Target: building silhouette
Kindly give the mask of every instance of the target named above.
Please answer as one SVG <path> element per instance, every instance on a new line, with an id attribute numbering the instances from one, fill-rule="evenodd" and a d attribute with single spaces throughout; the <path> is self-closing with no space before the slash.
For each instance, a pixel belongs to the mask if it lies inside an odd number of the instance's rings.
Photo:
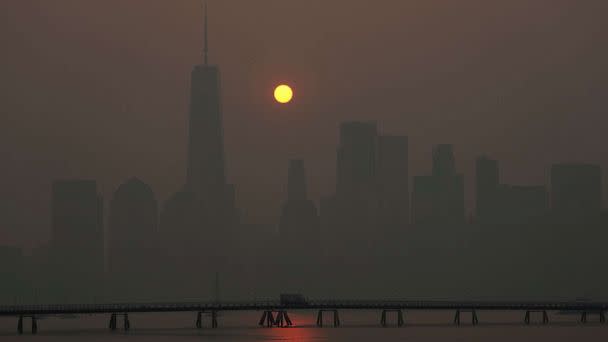
<path id="1" fill-rule="evenodd" d="M 548 194 L 545 186 L 528 186 L 501 184 L 500 179 L 499 162 L 486 156 L 483 156 L 476 159 L 476 215 L 478 222 L 489 224 L 519 224 L 538 223 L 545 217 L 548 212 Z"/>
<path id="2" fill-rule="evenodd" d="M 369 238 L 375 229 L 376 217 L 376 159 L 378 135 L 376 122 L 355 122 L 344 122 L 340 127 L 340 143 L 337 149 L 337 162 L 336 193 L 334 197 L 323 200 L 321 204 L 325 207 L 321 210 L 329 216 L 322 221 L 328 225 L 327 230 L 331 234 L 330 243 L 333 254 L 351 255 L 351 262 L 370 251 L 374 244 Z M 361 253 L 352 253 L 359 250 Z"/>
<path id="3" fill-rule="evenodd" d="M 205 250 L 209 243 L 205 238 L 205 232 L 202 228 L 203 224 L 199 203 L 195 194 L 187 191 L 179 191 L 171 196 L 163 205 L 160 217 L 160 245 L 163 249 L 163 257 L 159 264 L 159 268 L 166 277 L 159 280 L 159 286 L 172 290 L 169 294 L 176 295 L 191 296 L 198 295 L 203 281 L 203 275 L 201 269 L 202 265 L 205 261 Z"/>
<path id="4" fill-rule="evenodd" d="M 191 74 L 191 83 L 189 127 L 188 162 L 187 185 L 188 189 L 208 202 L 215 203 L 217 199 L 223 197 L 226 188 L 224 157 L 220 85 L 220 72 L 217 66 L 204 64 L 195 66 Z"/>
<path id="5" fill-rule="evenodd" d="M 455 160 L 453 152 L 453 145 L 442 144 L 434 147 L 433 152 L 433 156 L 432 175 L 424 176 L 418 176 L 414 178 L 413 201 L 412 205 L 413 209 L 413 219 L 415 224 L 463 224 L 465 217 L 464 192 L 464 184 L 463 175 L 456 172 Z"/>
<path id="6" fill-rule="evenodd" d="M 232 251 L 235 244 L 235 230 L 239 222 L 239 215 L 235 207 L 235 186 L 226 182 L 221 83 L 221 76 L 219 66 L 209 64 L 208 52 L 207 21 L 207 10 L 205 4 L 203 60 L 201 64 L 194 66 L 191 75 L 186 182 L 163 206 L 160 221 L 161 239 L 166 248 L 167 253 L 165 263 L 174 279 L 179 279 L 182 294 L 200 295 L 205 276 L 229 268 L 228 262 L 236 256 Z"/>
<path id="7" fill-rule="evenodd" d="M 476 213 L 476 217 L 479 222 L 493 222 L 497 219 L 499 207 L 499 201 L 498 197 L 500 185 L 500 178 L 499 165 L 498 161 L 485 156 L 483 156 L 476 159 Z"/>
<path id="8" fill-rule="evenodd" d="M 0 246 L 0 280 L 0 302 L 7 303 L 18 302 L 24 298 L 21 297 L 25 294 L 24 290 L 27 285 L 26 271 L 27 267 L 22 249 L 14 246 Z"/>
<path id="9" fill-rule="evenodd" d="M 602 283 L 597 263 L 579 262 L 585 258 L 600 260 L 606 238 L 605 226 L 587 223 L 601 222 L 602 183 L 600 166 L 587 164 L 553 164 L 550 175 L 550 198 L 546 186 L 511 185 L 501 182 L 499 161 L 486 156 L 475 160 L 476 224 L 465 226 L 464 176 L 458 172 L 453 146 L 448 144 L 433 146 L 431 174 L 414 177 L 410 201 L 409 170 L 409 142 L 406 136 L 380 134 L 377 122 L 350 121 L 340 124 L 336 160 L 336 183 L 334 193 L 322 199 L 318 210 L 308 193 L 304 160 L 289 160 L 286 194 L 278 222 L 239 224 L 235 187 L 227 181 L 224 143 L 221 74 L 219 66 L 209 63 L 207 12 L 205 7 L 203 60 L 191 70 L 185 181 L 163 205 L 159 216 L 157 200 L 150 186 L 134 177 L 117 188 L 110 203 L 106 260 L 104 256 L 103 206 L 95 180 L 71 180 L 54 182 L 52 193 L 52 238 L 48 247 L 38 249 L 27 263 L 20 249 L 0 247 L 0 300 L 9 301 L 27 292 L 26 277 L 40 283 L 48 282 L 44 292 L 53 296 L 52 302 L 94 302 L 100 299 L 104 285 L 110 285 L 110 300 L 133 301 L 155 299 L 161 302 L 224 300 L 219 295 L 249 299 L 276 296 L 278 292 L 328 295 L 330 287 L 337 289 L 332 294 L 345 297 L 351 294 L 381 296 L 407 293 L 453 298 L 471 294 L 483 297 L 482 289 L 495 294 L 519 281 L 525 292 L 539 284 L 544 297 L 550 289 L 574 285 L 583 290 L 592 286 L 601 289 Z M 107 263 L 108 283 L 104 283 L 104 259 Z M 424 229 L 406 229 L 412 222 Z M 575 298 L 568 293 L 562 298 Z"/>
<path id="10" fill-rule="evenodd" d="M 380 226 L 386 233 L 403 230 L 410 222 L 409 166 L 408 155 L 408 138 L 405 136 L 389 136 L 383 135 L 378 138 L 376 175 L 378 207 L 377 217 L 377 221 Z"/>
<path id="11" fill-rule="evenodd" d="M 308 197 L 307 190 L 306 173 L 303 160 L 290 160 L 288 171 L 287 198 L 282 207 L 279 228 L 279 245 L 280 261 L 281 287 L 285 290 L 301 292 L 307 289 L 301 286 L 312 278 L 317 269 L 316 265 L 321 261 L 320 235 L 319 218 L 316 206 Z"/>
<path id="12" fill-rule="evenodd" d="M 554 216 L 579 220 L 597 219 L 602 209 L 602 180 L 601 169 L 599 165 L 587 164 L 564 163 L 562 164 L 556 164 L 551 167 L 551 206 Z"/>
<path id="13" fill-rule="evenodd" d="M 61 299 L 68 301 L 79 299 L 91 300 L 101 294 L 104 269 L 104 238 L 102 214 L 103 203 L 94 180 L 67 180 L 54 182 L 52 192 L 52 247 L 55 281 L 59 288 Z"/>
<path id="14" fill-rule="evenodd" d="M 158 239 L 158 207 L 155 195 L 150 186 L 136 178 L 132 178 L 118 187 L 113 196 L 110 205 L 110 209 L 108 233 L 108 271 L 111 283 L 112 294 L 113 298 L 138 298 L 150 292 L 151 285 L 154 281 L 154 276 L 158 271 L 158 249 L 157 245 Z"/>
<path id="15" fill-rule="evenodd" d="M 449 144 L 440 144 L 433 147 L 432 160 L 432 176 L 440 178 L 448 178 L 452 177 L 456 175 L 456 170 L 455 159 L 453 149 L 453 145 Z"/>
<path id="16" fill-rule="evenodd" d="M 337 183 L 336 194 L 341 197 L 346 197 L 368 193 L 373 191 L 376 172 L 376 158 L 378 134 L 376 122 L 346 122 L 341 125 L 340 130 L 340 143 L 337 153 Z"/>
<path id="17" fill-rule="evenodd" d="M 191 82 L 189 124 L 188 157 L 186 190 L 195 194 L 200 204 L 201 213 L 205 216 L 206 230 L 208 239 L 220 239 L 229 233 L 225 232 L 234 222 L 235 211 L 234 202 L 234 187 L 227 184 L 225 173 L 225 157 L 224 152 L 222 106 L 221 101 L 221 79 L 219 67 L 214 65 L 210 65 L 208 61 L 207 12 L 205 7 L 205 19 L 203 63 L 194 67 L 191 74 Z"/>
<path id="18" fill-rule="evenodd" d="M 397 241 L 405 237 L 406 228 L 410 222 L 408 138 L 404 136 L 379 135 L 377 122 L 366 122 L 354 121 L 342 123 L 340 127 L 340 136 L 337 157 L 336 190 L 335 194 L 321 199 L 319 211 L 320 215 L 321 229 L 328 238 L 324 239 L 326 255 L 330 260 L 328 264 L 337 263 L 334 267 L 353 267 L 352 272 L 360 265 L 394 258 L 404 250 Z"/>
<path id="19" fill-rule="evenodd" d="M 315 204 L 308 198 L 305 169 L 303 160 L 290 160 L 289 165 L 287 192 L 287 200 L 283 203 L 280 221 L 279 229 L 282 245 L 288 248 L 290 254 L 288 258 L 294 258 L 300 263 L 307 263 L 318 257 L 319 252 L 319 217 Z"/>

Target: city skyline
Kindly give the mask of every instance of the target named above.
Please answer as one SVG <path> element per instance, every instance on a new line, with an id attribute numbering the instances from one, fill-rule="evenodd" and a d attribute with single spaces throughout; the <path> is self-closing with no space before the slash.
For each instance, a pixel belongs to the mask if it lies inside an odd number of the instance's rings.
<path id="1" fill-rule="evenodd" d="M 492 4 L 470 0 L 458 6 L 434 2 L 394 4 L 368 9 L 363 2 L 351 2 L 350 13 L 340 17 L 341 3 L 327 5 L 322 12 L 310 4 L 284 4 L 271 0 L 257 4 L 239 3 L 249 20 L 234 12 L 230 4 L 210 1 L 210 63 L 222 65 L 227 179 L 238 186 L 237 204 L 246 220 L 261 223 L 276 221 L 283 196 L 284 165 L 288 159 L 304 158 L 309 173 L 310 197 L 316 201 L 329 194 L 335 183 L 334 151 L 339 123 L 350 120 L 376 120 L 384 134 L 409 136 L 410 175 L 430 174 L 430 150 L 434 144 L 452 143 L 465 180 L 467 212 L 474 211 L 474 160 L 484 153 L 503 162 L 503 182 L 526 185 L 544 183 L 551 164 L 562 160 L 600 164 L 606 177 L 606 146 L 602 141 L 605 106 L 602 94 L 606 51 L 597 34 L 605 24 L 595 1 L 575 5 L 565 2 L 506 3 Z M 160 202 L 168 198 L 185 182 L 189 72 L 200 61 L 203 46 L 200 2 L 192 1 L 178 5 L 150 1 L 144 14 L 139 3 L 110 2 L 85 4 L 69 2 L 23 2 L 10 0 L 2 4 L 7 29 L 2 31 L 8 46 L 2 57 L 5 123 L 0 134 L 5 163 L 0 181 L 9 196 L 3 200 L 0 240 L 31 247 L 50 239 L 49 204 L 51 181 L 62 178 L 97 179 L 105 200 L 124 180 L 135 175 L 152 185 Z M 272 86 L 283 80 L 293 81 L 297 92 L 296 102 L 288 107 L 275 107 L 271 97 Z M 313 18 L 319 25 L 303 30 L 304 18 Z M 500 17 L 503 21 L 488 23 L 485 18 Z M 547 63 L 546 51 L 552 51 L 551 63 Z M 369 26 L 360 24 L 360 18 L 368 18 Z"/>
<path id="2" fill-rule="evenodd" d="M 262 199 L 272 193 L 270 186 L 254 193 L 234 175 L 244 171 L 255 185 L 274 173 L 257 173 L 254 168 L 233 171 L 228 160 L 238 161 L 244 156 L 240 150 L 224 149 L 232 131 L 224 126 L 234 94 L 225 93 L 223 61 L 214 62 L 223 44 L 209 44 L 214 33 L 205 1 L 199 19 L 199 56 L 190 72 L 185 133 L 176 140 L 187 141 L 182 148 L 181 176 L 172 176 L 174 187 L 168 195 L 146 180 L 146 172 L 127 176 L 113 189 L 104 189 L 102 168 L 99 177 L 66 174 L 51 179 L 50 239 L 29 235 L 26 241 L 0 244 L 34 247 L 29 253 L 5 249 L 15 264 L 31 265 L 23 276 L 33 282 L 22 289 L 26 300 L 32 300 L 32 294 L 60 301 L 97 298 L 154 298 L 162 287 L 167 290 L 161 295 L 194 297 L 219 291 L 220 274 L 230 296 L 242 296 L 241 281 L 249 282 L 262 293 L 278 287 L 299 292 L 324 293 L 313 281 L 327 277 L 338 283 L 356 275 L 363 264 L 378 279 L 392 278 L 391 269 L 413 255 L 440 269 L 447 266 L 429 252 L 437 246 L 443 246 L 438 255 L 462 254 L 471 260 L 465 268 L 474 266 L 475 251 L 488 254 L 487 246 L 502 248 L 495 236 L 484 236 L 492 231 L 511 240 L 515 231 L 537 226 L 539 232 L 566 234 L 569 226 L 582 225 L 592 237 L 603 233 L 596 230 L 608 220 L 605 204 L 602 164 L 591 161 L 575 162 L 557 159 L 545 166 L 545 176 L 533 183 L 512 182 L 505 174 L 503 160 L 514 161 L 495 151 L 460 151 L 460 146 L 444 139 L 459 141 L 457 129 L 430 143 L 427 158 L 412 158 L 420 152 L 410 133 L 392 127 L 387 130 L 377 112 L 383 109 L 380 102 L 370 118 L 342 113 L 336 117 L 337 143 L 303 154 L 297 146 L 283 143 L 287 155 L 264 155 L 263 163 L 271 165 L 280 161 L 289 165 L 273 175 L 273 181 L 282 188 L 276 196 L 280 205 Z M 268 103 L 262 106 L 268 113 L 295 121 L 293 128 L 321 128 L 306 117 L 313 96 L 294 79 L 275 80 L 295 87 L 295 100 L 284 104 Z M 314 192 L 314 175 L 319 176 L 319 169 L 334 170 L 335 180 Z M 328 150 L 334 150 L 334 160 L 321 168 L 313 161 Z M 273 209 L 271 214 L 256 213 L 261 208 L 239 200 L 242 195 Z M 153 145 L 131 150 L 131 162 L 137 163 Z M 405 279 L 399 276 L 385 287 L 396 291 Z M 542 248 L 552 256 L 564 241 Z M 319 142 L 318 136 L 296 135 L 305 142 Z M 357 293 L 372 284 L 362 281 L 350 291 Z M 363 83 L 354 85 L 353 89 L 377 89 Z M 141 292 L 137 284 L 156 283 Z M 168 160 L 159 158 L 157 168 L 161 170 Z M 425 272 L 419 265 L 409 265 L 414 272 Z M 402 291 L 425 285 L 409 283 Z M 461 156 L 475 154 L 471 163 Z M 215 285 L 210 282 L 209 274 L 216 274 Z M 570 291 L 578 287 L 572 284 L 561 290 Z M 285 128 L 286 143 L 293 139 Z M 265 142 L 277 145 L 275 136 Z M 518 242 L 524 244 L 534 241 L 523 238 Z M 431 167 L 420 165 L 428 158 Z M 239 144 L 244 151 L 252 145 Z M 139 138 L 139 130 L 130 137 Z M 269 91 L 266 101 L 273 101 Z M 251 267 L 259 271 L 242 271 Z"/>
<path id="3" fill-rule="evenodd" d="M 537 0 L 533 1 L 441 0 L 376 1 L 192 0 L 4 0 L 0 2 L 0 95 L 0 336 L 38 335 L 42 338 L 79 337 L 86 339 L 231 340 L 346 341 L 425 339 L 553 341 L 605 339 L 608 308 L 606 243 L 608 239 L 608 96 L 608 60 L 606 0 Z"/>

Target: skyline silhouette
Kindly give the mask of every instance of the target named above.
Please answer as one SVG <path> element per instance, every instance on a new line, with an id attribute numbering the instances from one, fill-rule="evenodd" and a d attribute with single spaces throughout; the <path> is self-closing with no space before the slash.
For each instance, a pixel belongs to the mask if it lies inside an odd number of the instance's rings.
<path id="1" fill-rule="evenodd" d="M 169 79 L 172 86 L 185 80 L 171 69 L 155 70 L 164 64 L 153 58 L 140 69 L 133 64 L 114 69 L 109 65 L 111 90 L 122 76 L 135 88 L 151 82 L 146 92 L 126 91 L 119 96 L 104 94 L 103 88 L 74 91 L 83 84 L 94 87 L 95 77 L 81 79 L 78 87 L 67 85 L 75 109 L 34 140 L 41 127 L 23 128 L 6 135 L 9 140 L 30 137 L 34 145 L 8 150 L 5 159 L 8 170 L 1 177 L 6 190 L 0 197 L 4 204 L 0 253 L 8 271 L 2 301 L 53 302 L 179 298 L 212 298 L 217 291 L 227 298 L 268 297 L 285 291 L 331 297 L 339 287 L 341 297 L 381 293 L 391 296 L 521 296 L 608 297 L 600 286 L 608 277 L 603 275 L 602 245 L 608 235 L 608 212 L 604 202 L 605 148 L 600 114 L 607 108 L 597 85 L 548 94 L 540 92 L 567 68 L 541 74 L 529 95 L 514 96 L 522 80 L 501 88 L 508 72 L 493 80 L 494 91 L 485 89 L 487 64 L 476 71 L 457 63 L 447 70 L 475 79 L 462 90 L 447 77 L 430 73 L 426 85 L 409 60 L 413 82 L 402 88 L 395 85 L 406 70 L 397 67 L 387 71 L 378 63 L 370 70 L 387 78 L 381 84 L 358 63 L 349 66 L 362 74 L 331 81 L 346 69 L 323 69 L 317 60 L 309 63 L 310 72 L 283 67 L 252 90 L 247 83 L 261 80 L 257 69 L 272 73 L 229 46 L 212 28 L 213 50 L 209 48 L 207 14 L 204 10 L 202 47 L 190 74 L 189 91 L 182 85 L 173 90 L 151 91 Z M 288 75 L 292 76 L 297 96 L 293 102 L 280 108 L 265 91 Z M 546 106 L 563 116 L 561 94 L 583 97 L 567 105 L 565 110 L 587 112 L 587 120 L 541 115 L 533 121 L 527 112 Z M 29 96 L 45 98 L 28 110 L 47 105 L 59 113 L 65 105 L 46 98 L 42 92 L 32 90 Z M 185 114 L 168 128 L 161 112 L 178 113 L 185 108 L 174 103 L 187 97 Z M 129 116 L 132 101 L 140 101 L 139 109 L 161 106 L 152 116 Z M 24 96 L 6 100 L 7 111 L 20 109 Z M 497 134 L 511 124 L 509 136 L 496 145 Z M 490 66 L 509 59 L 489 52 Z M 479 114 L 494 108 L 501 120 Z M 216 19 L 218 30 L 236 34 Z M 534 95 L 546 95 L 542 102 L 527 101 Z M 186 54 L 176 44 L 168 54 Z M 76 111 L 88 119 L 69 120 Z M 402 50 L 384 47 L 387 56 Z M 12 10 L 33 10 L 27 4 Z M 463 20 L 456 26 L 468 33 Z M 505 119 L 505 108 L 512 112 L 510 120 Z M 514 178 L 513 164 L 522 172 Z M 439 103 L 426 108 L 429 98 Z M 52 71 L 71 73 L 68 67 Z M 564 133 L 579 129 L 575 137 Z M 464 110 L 481 116 L 467 117 Z M 186 130 L 175 128 L 186 121 Z M 41 232 L 48 226 L 49 239 Z M 449 113 L 457 106 L 459 115 Z M 464 49 L 474 55 L 476 48 Z"/>

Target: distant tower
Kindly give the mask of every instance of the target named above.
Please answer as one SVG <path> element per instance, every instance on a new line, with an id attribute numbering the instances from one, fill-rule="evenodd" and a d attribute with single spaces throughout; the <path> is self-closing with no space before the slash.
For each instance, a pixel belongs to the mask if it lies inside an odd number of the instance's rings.
<path id="1" fill-rule="evenodd" d="M 419 176 L 414 178 L 413 207 L 414 212 L 413 214 L 415 223 L 451 224 L 459 224 L 464 222 L 465 218 L 464 193 L 464 184 L 463 175 L 456 172 L 455 161 L 452 145 L 444 144 L 433 147 L 433 158 L 432 175 L 428 176 Z"/>
<path id="2" fill-rule="evenodd" d="M 234 186 L 226 183 L 225 168 L 220 77 L 219 67 L 209 63 L 209 48 L 207 3 L 203 2 L 203 41 L 201 64 L 195 65 L 191 73 L 186 184 L 163 204 L 160 217 L 160 238 L 167 252 L 166 264 L 172 277 L 170 284 L 176 287 L 176 294 L 193 296 L 198 294 L 203 286 L 208 286 L 208 293 L 212 293 L 211 271 L 222 271 L 226 264 L 237 255 L 230 250 L 238 236 L 231 233 L 238 222 L 238 214 L 234 206 L 235 198 Z M 202 273 L 194 270 L 208 270 Z"/>
<path id="3" fill-rule="evenodd" d="M 408 163 L 408 137 L 404 136 L 380 136 L 378 139 L 377 158 L 377 168 L 378 214 L 379 223 L 386 228 L 392 228 L 401 229 L 408 225 L 410 220 L 409 180 Z"/>
<path id="4" fill-rule="evenodd" d="M 500 184 L 499 177 L 499 164 L 497 160 L 490 159 L 486 156 L 481 156 L 476 161 L 476 215 L 478 220 L 482 222 L 492 222 L 497 220 L 499 201 L 498 197 Z"/>
<path id="5" fill-rule="evenodd" d="M 0 301 L 6 303 L 10 303 L 20 296 L 22 296 L 27 293 L 26 288 L 32 285 L 25 276 L 31 264 L 25 264 L 26 258 L 23 254 L 21 248 L 10 246 L 0 246 L 0 279 L 3 279 L 0 283 Z"/>
<path id="6" fill-rule="evenodd" d="M 453 145 L 449 144 L 441 144 L 434 147 L 433 152 L 433 176 L 437 177 L 452 176 L 456 174 L 455 160 L 453 152 Z"/>
<path id="7" fill-rule="evenodd" d="M 188 190 L 194 193 L 206 204 L 221 202 L 224 198 L 227 187 L 225 175 L 222 117 L 220 80 L 220 73 L 219 68 L 208 64 L 208 42 L 206 2 L 205 4 L 203 64 L 194 66 L 191 76 L 191 100 L 190 105 L 188 159 L 187 186 Z"/>
<path id="8" fill-rule="evenodd" d="M 302 255 L 306 249 L 312 251 L 318 243 L 319 235 L 319 220 L 317 210 L 313 202 L 309 200 L 307 196 L 305 169 L 303 160 L 292 160 L 289 162 L 288 181 L 287 189 L 288 194 L 287 199 L 283 205 L 280 226 L 280 232 L 283 244 L 288 246 L 294 249 L 303 247 Z"/>
<path id="9" fill-rule="evenodd" d="M 100 285 L 104 270 L 104 234 L 102 220 L 102 200 L 97 191 L 97 183 L 93 180 L 68 180 L 54 182 L 52 192 L 52 236 L 51 243 L 55 265 L 54 274 L 57 278 L 61 288 L 66 291 L 64 298 L 69 299 L 80 296 L 87 298 L 99 294 L 101 289 Z"/>
<path id="10" fill-rule="evenodd" d="M 346 122 L 341 125 L 340 130 L 340 146 L 338 147 L 337 170 L 337 187 L 336 192 L 338 196 L 359 196 L 363 194 L 370 196 L 375 178 L 376 172 L 376 150 L 378 134 L 376 122 Z"/>
<path id="11" fill-rule="evenodd" d="M 201 212 L 205 217 L 204 222 L 207 227 L 214 227 L 213 231 L 222 234 L 225 228 L 234 222 L 236 215 L 234 207 L 234 188 L 226 182 L 222 116 L 220 77 L 219 67 L 209 64 L 208 25 L 207 6 L 205 2 L 204 7 L 204 32 L 203 63 L 194 67 L 191 76 L 191 96 L 189 120 L 189 133 L 187 179 L 186 191 L 194 194 L 201 208 Z"/>
<path id="12" fill-rule="evenodd" d="M 113 283 L 114 295 L 133 297 L 144 293 L 149 286 L 144 285 L 153 282 L 149 277 L 155 273 L 157 266 L 154 261 L 156 256 L 155 246 L 158 223 L 158 208 L 155 196 L 151 188 L 139 179 L 133 178 L 118 187 L 111 201 L 108 237 L 108 269 Z"/>
<path id="13" fill-rule="evenodd" d="M 279 229 L 280 233 L 280 244 L 278 248 L 281 266 L 277 272 L 282 280 L 281 287 L 291 290 L 301 288 L 302 283 L 310 280 L 321 253 L 320 240 L 320 223 L 317 209 L 315 205 L 307 196 L 304 160 L 290 160 L 288 171 L 287 198 L 282 207 Z"/>

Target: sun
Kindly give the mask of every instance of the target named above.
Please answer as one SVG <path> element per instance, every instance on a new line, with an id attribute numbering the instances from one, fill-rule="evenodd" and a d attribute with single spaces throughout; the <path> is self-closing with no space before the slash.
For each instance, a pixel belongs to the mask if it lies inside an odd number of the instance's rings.
<path id="1" fill-rule="evenodd" d="M 292 99 L 294 94 L 292 88 L 287 85 L 283 84 L 276 87 L 274 92 L 274 96 L 277 102 L 284 104 L 290 103 Z"/>

